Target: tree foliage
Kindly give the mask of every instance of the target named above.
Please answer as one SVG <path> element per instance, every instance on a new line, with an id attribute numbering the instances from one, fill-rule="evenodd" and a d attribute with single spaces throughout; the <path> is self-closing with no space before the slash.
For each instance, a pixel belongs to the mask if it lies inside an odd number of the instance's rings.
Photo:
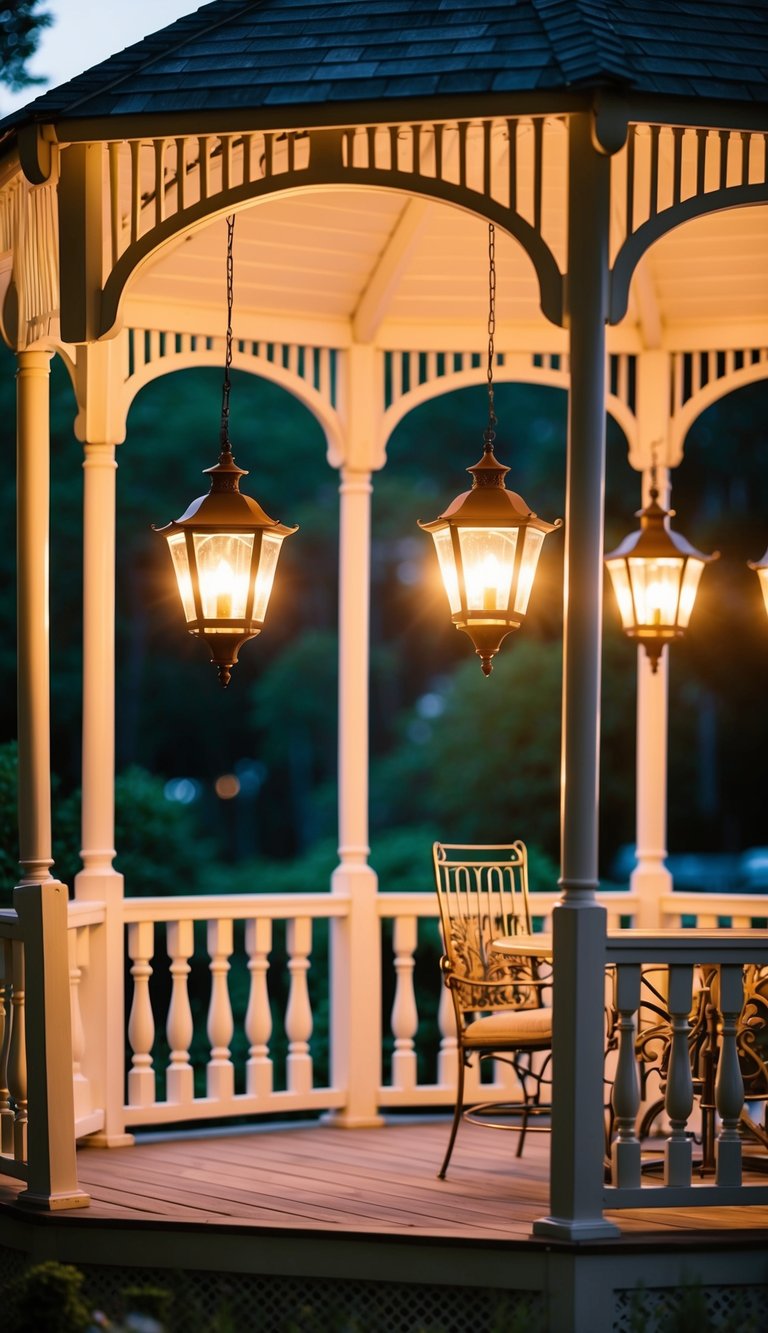
<path id="1" fill-rule="evenodd" d="M 0 83 L 7 85 L 14 92 L 33 85 L 38 85 L 46 81 L 44 77 L 30 74 L 26 64 L 36 51 L 42 31 L 53 23 L 53 14 L 40 10 L 41 0 L 0 0 Z"/>

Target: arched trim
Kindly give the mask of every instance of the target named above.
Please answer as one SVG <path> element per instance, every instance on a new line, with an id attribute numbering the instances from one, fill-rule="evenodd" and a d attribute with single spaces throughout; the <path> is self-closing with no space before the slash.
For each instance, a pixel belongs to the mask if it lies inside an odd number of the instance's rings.
<path id="1" fill-rule="evenodd" d="M 670 458 L 672 465 L 676 466 L 682 461 L 686 437 L 693 424 L 704 411 L 714 403 L 745 386 L 768 378 L 768 357 L 710 382 L 699 390 L 676 411 L 671 421 L 670 436 Z"/>
<path id="2" fill-rule="evenodd" d="M 539 283 L 541 309 L 546 318 L 560 326 L 563 321 L 563 279 L 552 252 L 532 225 L 515 212 L 503 207 L 492 198 L 448 182 L 400 172 L 385 173 L 352 168 L 302 171 L 299 182 L 287 185 L 285 175 L 245 184 L 213 199 L 206 199 L 159 223 L 128 247 L 115 264 L 105 284 L 101 305 L 101 337 L 111 336 L 119 322 L 121 303 L 131 281 L 163 246 L 187 232 L 228 213 L 239 211 L 261 200 L 329 188 L 368 189 L 400 193 L 445 203 L 492 222 L 519 241 L 532 263 Z"/>
<path id="3" fill-rule="evenodd" d="M 378 451 L 382 459 L 394 430 L 410 411 L 426 402 L 461 389 L 486 384 L 486 371 L 482 366 L 428 380 L 397 399 L 384 413 L 381 423 L 381 432 Z M 495 383 L 525 383 L 558 388 L 568 392 L 571 377 L 566 370 L 532 366 L 526 369 L 518 364 L 508 366 L 498 366 L 494 372 Z M 606 396 L 606 409 L 617 422 L 626 436 L 631 451 L 638 431 L 636 419 L 630 407 L 613 393 Z"/>
<path id="4" fill-rule="evenodd" d="M 271 381 L 285 389 L 308 409 L 319 423 L 325 435 L 329 462 L 334 466 L 343 455 L 343 434 L 337 413 L 328 401 L 299 375 L 262 357 L 234 351 L 232 362 L 234 368 Z M 171 353 L 147 362 L 132 374 L 125 383 L 125 403 L 126 417 L 131 404 L 141 389 L 151 382 L 173 372 L 207 366 L 222 370 L 222 357 L 220 349 L 214 347 L 187 352 Z"/>
<path id="5" fill-rule="evenodd" d="M 610 323 L 618 325 L 627 313 L 630 284 L 636 267 L 645 252 L 659 239 L 685 222 L 716 212 L 768 202 L 768 182 L 757 185 L 735 186 L 692 197 L 651 217 L 624 241 L 614 261 L 610 281 Z"/>

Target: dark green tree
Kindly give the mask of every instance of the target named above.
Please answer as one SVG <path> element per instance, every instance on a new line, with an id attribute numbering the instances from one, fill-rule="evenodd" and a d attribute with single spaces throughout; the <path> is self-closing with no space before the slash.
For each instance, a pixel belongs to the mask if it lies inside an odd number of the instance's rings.
<path id="1" fill-rule="evenodd" d="M 39 9 L 42 0 L 0 0 L 0 83 L 7 85 L 14 92 L 33 85 L 38 85 L 47 81 L 44 77 L 32 75 L 27 71 L 27 62 L 36 51 L 42 31 L 53 23 L 53 15 Z"/>

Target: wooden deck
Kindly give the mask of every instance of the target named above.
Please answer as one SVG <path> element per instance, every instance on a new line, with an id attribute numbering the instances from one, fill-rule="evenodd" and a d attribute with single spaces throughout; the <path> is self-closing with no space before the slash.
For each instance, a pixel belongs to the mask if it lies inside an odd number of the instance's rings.
<path id="1" fill-rule="evenodd" d="M 542 1244 L 531 1238 L 532 1222 L 548 1211 L 549 1135 L 529 1134 L 522 1159 L 515 1158 L 516 1136 L 463 1124 L 446 1181 L 435 1177 L 448 1135 L 446 1119 L 397 1121 L 379 1129 L 349 1130 L 319 1124 L 140 1136 L 134 1147 L 112 1150 L 80 1150 L 78 1162 L 81 1183 L 93 1200 L 88 1210 L 35 1218 L 39 1224 L 96 1231 L 119 1225 L 191 1231 L 237 1230 L 433 1238 L 484 1244 Z M 699 1239 L 739 1235 L 740 1240 L 768 1241 L 768 1207 L 626 1210 L 609 1215 L 620 1226 L 624 1243 Z M 29 1218 L 14 1202 L 22 1186 L 0 1176 L 0 1213 Z"/>

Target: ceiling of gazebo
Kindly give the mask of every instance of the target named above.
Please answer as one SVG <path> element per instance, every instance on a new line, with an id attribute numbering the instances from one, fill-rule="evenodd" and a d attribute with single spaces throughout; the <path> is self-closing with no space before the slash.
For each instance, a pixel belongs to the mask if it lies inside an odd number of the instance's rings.
<path id="1" fill-rule="evenodd" d="M 385 346 L 483 346 L 487 299 L 487 235 L 484 221 L 451 207 L 376 190 L 323 189 L 264 202 L 238 214 L 236 238 L 236 317 L 243 337 L 283 336 L 277 323 L 296 323 L 295 338 L 347 341 L 352 330 L 359 341 L 376 341 Z M 651 347 L 665 337 L 680 345 L 764 345 L 768 338 L 768 227 L 764 208 L 743 208 L 709 216 L 683 225 L 660 240 L 647 254 L 634 281 L 628 317 L 614 336 L 624 343 L 635 337 Z M 195 317 L 205 320 L 201 333 L 223 321 L 225 230 L 221 217 L 163 251 L 132 283 L 125 314 L 130 322 L 147 303 L 173 325 L 174 317 L 192 330 Z M 499 326 L 509 345 L 519 343 L 538 325 L 542 338 L 563 337 L 539 314 L 537 282 L 529 260 L 515 240 L 500 234 L 497 245 Z"/>

